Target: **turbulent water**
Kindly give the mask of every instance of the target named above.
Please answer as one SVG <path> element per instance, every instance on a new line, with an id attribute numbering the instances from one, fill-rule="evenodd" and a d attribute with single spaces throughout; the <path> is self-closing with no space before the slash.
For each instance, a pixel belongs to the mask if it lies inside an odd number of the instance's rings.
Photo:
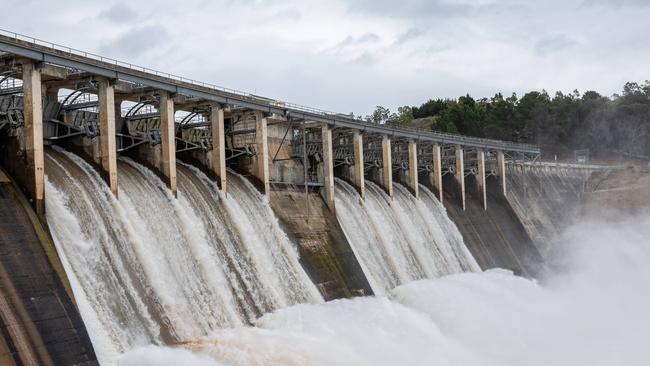
<path id="1" fill-rule="evenodd" d="M 449 275 L 438 279 L 417 281 L 395 288 L 388 297 L 379 296 L 334 301 L 319 305 L 298 305 L 268 314 L 256 321 L 256 326 L 219 330 L 203 340 L 186 346 L 191 350 L 145 347 L 128 354 L 119 361 L 124 365 L 153 365 L 304 366 L 369 366 L 420 365 L 463 366 L 467 365 L 504 366 L 588 365 L 595 366 L 647 365 L 647 345 L 650 338 L 650 317 L 646 316 L 650 303 L 650 292 L 647 285 L 650 280 L 650 215 L 625 222 L 589 222 L 572 227 L 562 238 L 564 271 L 545 279 L 543 283 L 515 276 L 504 270 Z"/>
<path id="2" fill-rule="evenodd" d="M 337 216 L 376 296 L 324 302 L 300 265 L 298 255 L 263 196 L 243 177 L 229 173 L 229 195 L 223 195 L 212 181 L 196 169 L 182 164 L 178 166 L 178 199 L 173 199 L 164 183 L 148 169 L 128 159 L 118 161 L 120 183 L 119 200 L 115 198 L 93 168 L 74 155 L 56 150 L 46 155 L 47 220 L 101 364 L 134 365 L 285 366 L 374 365 L 612 365 L 645 363 L 650 333 L 650 319 L 646 315 L 649 305 L 650 215 L 623 222 L 594 222 L 575 226 L 562 236 L 562 261 L 557 267 L 567 272 L 538 281 L 520 278 L 505 270 L 480 271 L 457 230 L 431 192 L 420 186 L 421 200 L 416 200 L 402 185 L 395 185 L 393 200 L 370 181 L 364 202 L 349 184 L 337 180 Z M 530 190 L 524 195 L 512 194 L 523 205 Z M 516 182 L 511 187 L 514 193 L 524 190 Z"/>
<path id="3" fill-rule="evenodd" d="M 77 156 L 54 150 L 46 155 L 47 219 L 75 292 L 81 312 L 101 361 L 107 362 L 135 347 L 150 344 L 182 344 L 206 335 L 217 329 L 248 324 L 262 314 L 298 303 L 322 302 L 322 298 L 299 264 L 297 251 L 281 229 L 266 200 L 244 178 L 229 173 L 229 193 L 226 198 L 207 177 L 195 169 L 182 165 L 178 166 L 178 199 L 173 199 L 162 181 L 147 169 L 130 160 L 119 161 L 119 200 L 115 199 L 97 173 Z"/>
<path id="4" fill-rule="evenodd" d="M 445 209 L 426 187 L 420 186 L 420 200 L 415 199 L 403 185 L 394 184 L 394 196 L 392 200 L 379 186 L 371 182 L 366 182 L 366 199 L 362 203 L 356 190 L 344 181 L 336 179 L 336 194 L 337 217 L 375 294 L 387 294 L 391 289 L 414 280 L 439 277 L 448 274 L 481 270 L 464 244 L 460 233 L 447 216 Z"/>

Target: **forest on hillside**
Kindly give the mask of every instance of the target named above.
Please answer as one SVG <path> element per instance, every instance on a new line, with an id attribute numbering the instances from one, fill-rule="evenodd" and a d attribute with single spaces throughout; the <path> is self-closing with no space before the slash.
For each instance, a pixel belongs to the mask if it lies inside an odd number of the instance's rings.
<path id="1" fill-rule="evenodd" d="M 594 91 L 565 93 L 558 92 L 552 97 L 545 91 L 531 91 L 519 97 L 515 94 L 505 98 L 500 92 L 491 98 L 474 99 L 469 94 L 455 99 L 432 99 L 418 106 L 404 106 L 393 112 L 383 106 L 377 106 L 373 114 L 365 117 L 368 122 L 392 124 L 474 136 L 537 144 L 541 147 L 545 158 L 572 159 L 576 149 L 588 149 L 592 157 L 604 157 L 612 154 L 638 158 L 650 157 L 650 80 L 641 84 L 634 82 L 626 83 L 621 93 L 610 96 L 604 96 Z"/>

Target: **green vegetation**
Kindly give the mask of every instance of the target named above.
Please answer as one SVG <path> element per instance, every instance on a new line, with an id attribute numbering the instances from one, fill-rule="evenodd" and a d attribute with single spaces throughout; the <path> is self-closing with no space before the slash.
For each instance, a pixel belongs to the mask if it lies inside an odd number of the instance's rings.
<path id="1" fill-rule="evenodd" d="M 442 99 L 430 100 L 417 107 L 401 106 L 395 114 L 379 105 L 371 115 L 365 117 L 368 122 L 385 123 L 481 137 L 539 144 L 547 157 L 571 158 L 575 149 L 589 149 L 593 157 L 613 152 L 636 156 L 650 156 L 650 81 L 641 84 L 632 82 L 625 84 L 622 94 L 605 97 L 594 91 L 588 91 L 581 95 L 577 90 L 568 94 L 558 92 L 552 97 L 545 91 L 534 91 L 527 93 L 520 98 L 514 94 L 505 98 L 500 92 L 491 98 L 475 99 L 468 95 L 453 99 Z"/>

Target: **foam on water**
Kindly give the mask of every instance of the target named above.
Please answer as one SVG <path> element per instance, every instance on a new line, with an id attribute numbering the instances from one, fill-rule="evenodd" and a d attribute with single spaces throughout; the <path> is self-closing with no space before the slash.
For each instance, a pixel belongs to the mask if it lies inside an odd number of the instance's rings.
<path id="1" fill-rule="evenodd" d="M 650 299 L 647 283 L 650 279 L 650 216 L 616 224 L 595 222 L 577 225 L 563 236 L 565 270 L 540 282 L 518 277 L 505 270 L 492 270 L 481 273 L 465 273 L 412 282 L 395 288 L 389 297 L 382 296 L 333 301 L 322 305 L 298 305 L 268 314 L 256 321 L 256 327 L 244 327 L 217 331 L 203 341 L 187 345 L 190 349 L 210 356 L 219 362 L 230 366 L 281 365 L 370 365 L 377 366 L 410 365 L 534 365 L 635 365 L 647 363 L 647 342 L 650 337 L 650 319 L 647 315 Z"/>
<path id="2" fill-rule="evenodd" d="M 416 201 L 404 187 L 397 185 L 392 200 L 377 186 L 369 182 L 367 200 L 361 203 L 353 188 L 337 180 L 337 209 L 340 222 L 375 292 L 383 295 L 324 303 L 298 262 L 298 253 L 282 231 L 267 202 L 243 177 L 229 174 L 230 195 L 221 195 L 213 182 L 192 167 L 178 165 L 179 199 L 172 198 L 163 182 L 146 168 L 127 160 L 120 161 L 120 199 L 115 199 L 97 173 L 76 156 L 58 151 L 46 155 L 47 220 L 92 341 L 102 365 L 168 365 L 187 364 L 224 366 L 323 365 L 608 365 L 647 364 L 647 342 L 650 337 L 650 290 L 650 215 L 619 222 L 589 222 L 575 225 L 562 236 L 559 266 L 563 271 L 538 283 L 503 270 L 479 272 L 459 233 L 431 192 L 421 186 L 421 199 Z"/>

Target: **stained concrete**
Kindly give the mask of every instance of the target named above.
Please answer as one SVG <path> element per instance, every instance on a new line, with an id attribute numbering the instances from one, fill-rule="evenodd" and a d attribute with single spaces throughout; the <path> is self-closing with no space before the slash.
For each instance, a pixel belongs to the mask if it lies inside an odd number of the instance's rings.
<path id="1" fill-rule="evenodd" d="M 444 202 L 449 216 L 459 229 L 468 248 L 482 269 L 499 268 L 508 269 L 519 275 L 533 277 L 542 271 L 542 260 L 540 255 L 517 216 L 508 202 L 503 196 L 501 188 L 494 177 L 489 178 L 486 185 L 488 210 L 484 209 L 482 196 L 473 177 L 466 177 L 466 188 L 465 211 L 463 206 L 455 178 L 450 176 L 444 176 L 443 183 L 445 197 Z"/>
<path id="2" fill-rule="evenodd" d="M 89 338 L 79 313 L 71 298 L 71 291 L 63 285 L 67 282 L 61 280 L 62 269 L 56 259 L 52 242 L 47 240 L 48 235 L 39 222 L 27 203 L 13 185 L 5 181 L 0 183 L 0 296 L 6 306 L 1 316 L 0 333 L 0 360 L 9 359 L 8 355 L 1 352 L 8 352 L 16 365 L 24 364 L 25 357 L 38 359 L 38 364 L 71 365 L 97 365 L 95 355 Z M 17 339 L 26 340 L 26 345 L 21 347 L 17 346 Z"/>
<path id="3" fill-rule="evenodd" d="M 298 247 L 301 258 L 301 263 L 312 280 L 318 287 L 325 300 L 372 294 L 370 286 L 336 218 L 328 208 L 319 193 L 311 191 L 307 197 L 302 187 L 272 184 L 269 198 L 271 206 L 279 218 L 285 230 Z"/>

